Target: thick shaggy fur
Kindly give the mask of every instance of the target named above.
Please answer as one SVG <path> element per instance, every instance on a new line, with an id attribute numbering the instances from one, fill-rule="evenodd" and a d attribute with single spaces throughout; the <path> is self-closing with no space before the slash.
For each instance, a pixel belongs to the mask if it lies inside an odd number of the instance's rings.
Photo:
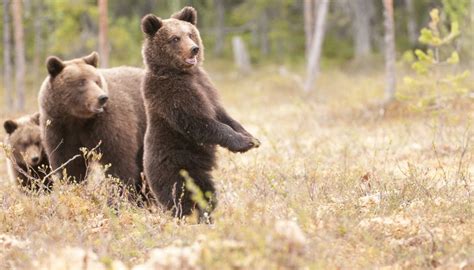
<path id="1" fill-rule="evenodd" d="M 41 140 L 41 134 L 39 124 L 39 112 L 31 115 L 27 115 L 17 119 L 4 121 L 4 128 L 7 134 L 4 142 L 12 147 L 12 154 L 7 160 L 7 169 L 11 183 L 15 182 L 25 191 L 39 191 L 41 190 L 48 191 L 52 188 L 52 183 L 50 179 L 45 177 L 49 171 L 49 162 Z"/>
<path id="2" fill-rule="evenodd" d="M 178 216 L 189 215 L 197 206 L 201 214 L 211 211 L 216 204 L 214 185 L 211 176 L 212 169 L 215 165 L 216 144 L 235 152 L 244 152 L 259 145 L 259 141 L 251 135 L 236 121 L 229 116 L 219 101 L 217 92 L 201 65 L 203 58 L 203 47 L 198 30 L 195 26 L 197 19 L 196 11 L 192 7 L 187 7 L 165 20 L 149 14 L 142 19 L 142 29 L 146 36 L 142 52 L 147 70 L 142 88 L 147 116 L 147 129 L 145 137 L 144 171 L 153 193 L 160 202 Z M 205 210 L 203 204 L 198 205 L 191 199 L 191 194 L 185 186 L 185 180 L 181 175 L 184 169 L 203 193 L 208 205 Z"/>
<path id="3" fill-rule="evenodd" d="M 140 191 L 141 181 L 143 142 L 146 122 L 143 101 L 140 92 L 140 85 L 145 72 L 141 69 L 129 67 L 121 67 L 109 69 L 97 69 L 98 54 L 94 53 L 86 57 L 67 61 L 62 61 L 55 57 L 50 57 L 47 62 L 49 75 L 45 80 L 40 90 L 39 101 L 41 112 L 40 120 L 45 147 L 53 169 L 57 168 L 69 160 L 75 155 L 80 154 L 80 148 L 84 147 L 91 149 L 95 147 L 100 143 L 99 151 L 103 154 L 101 163 L 112 165 L 107 172 L 121 179 L 123 183 Z M 68 164 L 66 168 L 68 175 L 73 177 L 74 181 L 82 181 L 86 175 L 86 165 L 83 158 L 77 158 Z"/>

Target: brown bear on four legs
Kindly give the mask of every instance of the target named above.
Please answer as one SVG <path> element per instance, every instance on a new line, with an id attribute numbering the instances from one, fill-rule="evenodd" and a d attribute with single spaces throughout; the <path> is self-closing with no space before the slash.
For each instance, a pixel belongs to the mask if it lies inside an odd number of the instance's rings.
<path id="1" fill-rule="evenodd" d="M 143 101 L 140 90 L 140 85 L 144 75 L 144 70 L 130 67 L 120 67 L 108 69 L 97 69 L 98 56 L 95 52 L 86 57 L 65 61 L 55 57 L 50 57 L 47 61 L 48 76 L 43 83 L 40 90 L 39 99 L 41 114 L 40 120 L 45 147 L 53 170 L 65 163 L 75 155 L 80 153 L 79 149 L 83 147 L 91 149 L 101 142 L 99 150 L 103 155 L 101 160 L 102 164 L 111 164 L 108 173 L 121 179 L 123 183 L 135 189 L 140 191 L 141 181 L 143 142 L 146 125 Z M 84 159 L 78 157 L 66 166 L 67 173 L 78 181 L 82 181 L 86 174 L 86 165 Z"/>
<path id="2" fill-rule="evenodd" d="M 168 19 L 163 20 L 151 14 L 144 17 L 141 26 L 145 36 L 142 52 L 147 70 L 142 88 L 147 116 L 147 127 L 144 146 L 144 170 L 147 180 L 153 193 L 159 201 L 177 216 L 189 215 L 197 207 L 201 216 L 215 207 L 215 190 L 211 175 L 212 169 L 215 165 L 216 144 L 224 147 L 233 152 L 244 152 L 260 145 L 259 141 L 252 136 L 236 121 L 229 116 L 221 104 L 216 90 L 201 65 L 203 58 L 203 45 L 196 24 L 198 15 L 193 7 L 186 7 Z M 185 179 L 179 174 L 182 170 L 186 171 L 205 195 L 208 203 L 208 209 L 200 209 L 191 198 L 191 194 L 185 187 Z"/>
<path id="3" fill-rule="evenodd" d="M 50 191 L 52 187 L 52 183 L 49 178 L 45 178 L 49 170 L 49 163 L 41 139 L 41 133 L 39 123 L 39 112 L 31 115 L 27 115 L 17 119 L 4 121 L 4 128 L 7 134 L 5 140 L 5 144 L 12 146 L 12 156 L 7 158 L 7 170 L 9 175 L 10 181 L 18 183 L 22 190 L 35 192 L 41 190 Z"/>

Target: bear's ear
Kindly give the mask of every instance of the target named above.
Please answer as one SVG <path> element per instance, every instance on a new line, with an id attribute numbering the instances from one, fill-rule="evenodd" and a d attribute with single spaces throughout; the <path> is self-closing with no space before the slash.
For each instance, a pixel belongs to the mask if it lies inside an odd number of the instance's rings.
<path id="1" fill-rule="evenodd" d="M 4 128 L 7 133 L 7 134 L 11 134 L 16 130 L 18 126 L 17 123 L 12 120 L 8 120 L 4 122 Z"/>
<path id="2" fill-rule="evenodd" d="M 163 25 L 162 20 L 158 17 L 152 14 L 149 14 L 142 18 L 141 24 L 141 28 L 143 32 L 149 36 L 153 36 L 162 26 Z"/>
<path id="3" fill-rule="evenodd" d="M 194 25 L 198 24 L 197 23 L 197 12 L 193 7 L 187 6 L 180 11 L 172 15 L 171 18 L 172 18 L 188 22 Z"/>
<path id="4" fill-rule="evenodd" d="M 99 56 L 97 52 L 93 51 L 91 54 L 82 58 L 85 63 L 92 66 L 96 67 L 98 66 Z"/>
<path id="5" fill-rule="evenodd" d="M 55 56 L 49 56 L 46 62 L 47 70 L 51 77 L 55 77 L 56 76 L 63 70 L 65 66 L 62 61 L 62 60 Z"/>
<path id="6" fill-rule="evenodd" d="M 31 117 L 32 124 L 33 123 L 37 125 L 41 124 L 40 123 L 40 114 L 41 113 L 38 112 L 34 113 Z"/>

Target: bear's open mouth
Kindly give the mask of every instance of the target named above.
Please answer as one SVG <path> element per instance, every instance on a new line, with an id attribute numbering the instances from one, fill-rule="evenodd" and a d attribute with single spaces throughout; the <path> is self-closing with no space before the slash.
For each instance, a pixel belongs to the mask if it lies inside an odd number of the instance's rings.
<path id="1" fill-rule="evenodd" d="M 197 56 L 194 56 L 194 57 L 186 59 L 185 62 L 188 64 L 192 66 L 196 64 L 197 64 Z"/>
<path id="2" fill-rule="evenodd" d="M 100 113 L 104 112 L 104 106 L 100 106 L 96 107 L 91 107 L 90 110 L 91 112 L 96 113 Z"/>

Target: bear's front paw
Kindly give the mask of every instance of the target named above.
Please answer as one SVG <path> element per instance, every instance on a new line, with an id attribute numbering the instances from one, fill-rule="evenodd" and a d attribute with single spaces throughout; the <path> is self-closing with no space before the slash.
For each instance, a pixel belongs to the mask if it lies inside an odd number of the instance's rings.
<path id="1" fill-rule="evenodd" d="M 252 147 L 257 148 L 261 145 L 261 143 L 257 138 L 253 137 L 252 136 L 252 141 L 254 145 L 254 146 Z"/>
<path id="2" fill-rule="evenodd" d="M 252 148 L 256 147 L 256 144 L 260 145 L 260 142 L 254 138 L 252 137 L 243 136 L 239 136 L 239 137 L 232 141 L 229 146 L 228 149 L 233 152 L 245 152 L 251 149 Z"/>
<path id="3" fill-rule="evenodd" d="M 254 148 L 258 148 L 261 144 L 261 142 L 251 134 L 249 132 L 245 131 L 241 133 L 243 136 L 248 137 L 252 139 L 253 147 Z"/>

